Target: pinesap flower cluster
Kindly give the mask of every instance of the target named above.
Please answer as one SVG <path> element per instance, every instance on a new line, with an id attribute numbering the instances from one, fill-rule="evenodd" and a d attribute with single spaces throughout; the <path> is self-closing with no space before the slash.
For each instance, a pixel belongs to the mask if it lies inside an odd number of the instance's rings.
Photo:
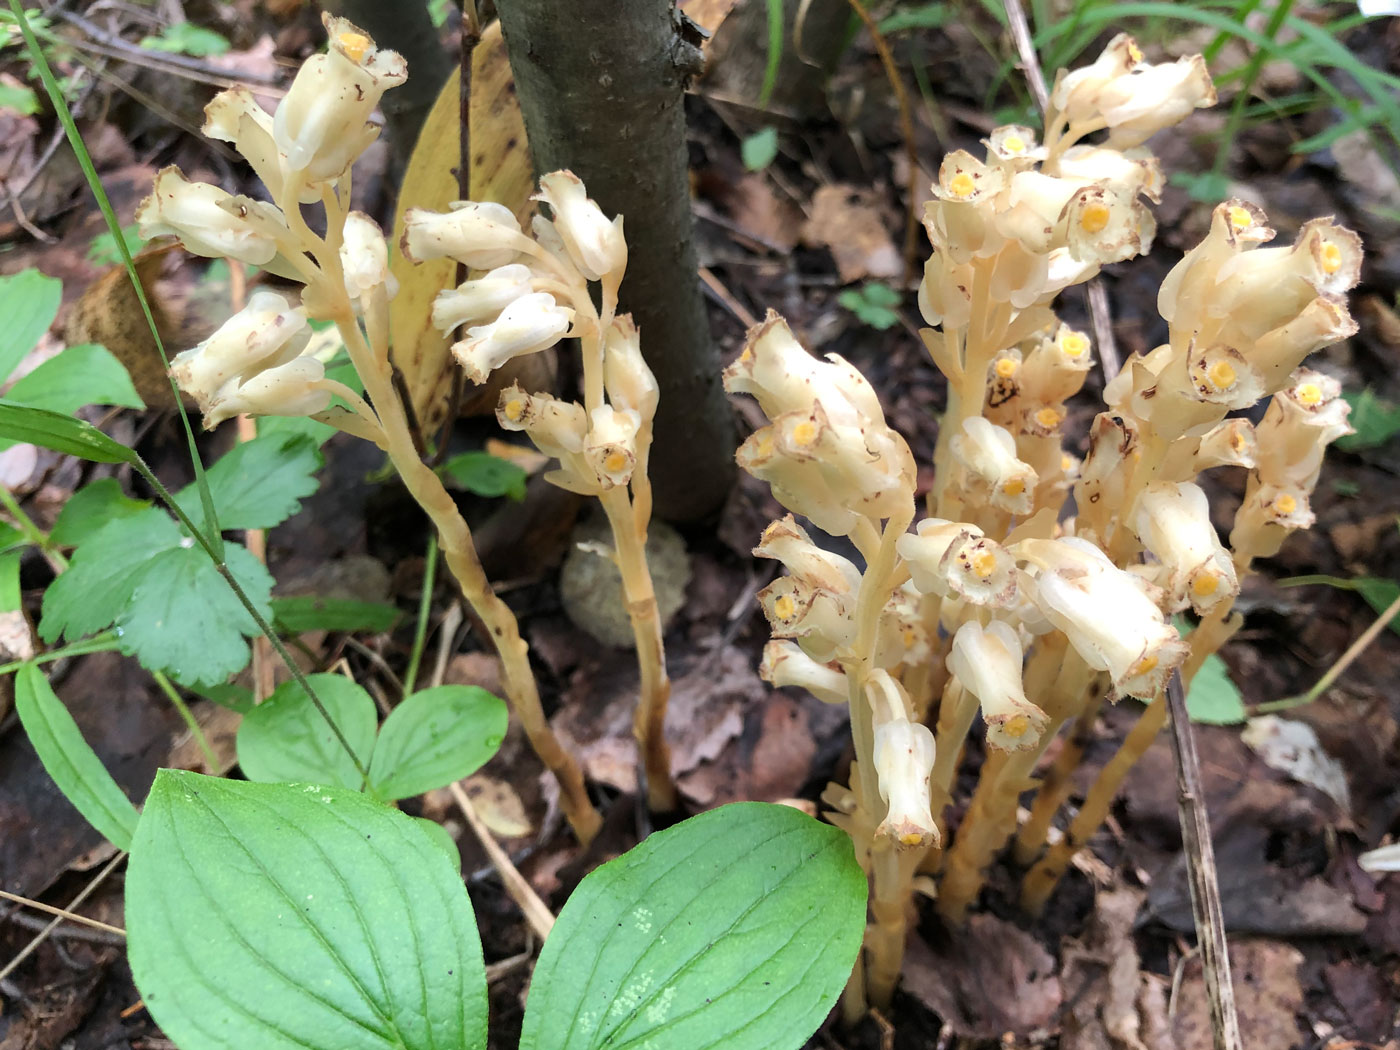
<path id="1" fill-rule="evenodd" d="M 1129 361 L 1106 389 L 1081 462 L 1063 422 L 1093 363 L 1090 337 L 1057 319 L 1051 304 L 1063 290 L 1150 249 L 1164 176 L 1144 141 L 1216 97 L 1201 56 L 1150 65 L 1132 38 L 1119 35 L 1092 66 L 1057 76 L 1042 142 L 1026 126 L 997 127 L 979 157 L 960 149 L 943 159 L 924 221 L 933 248 L 919 291 L 925 343 L 949 385 L 926 516 L 915 522 L 915 462 L 866 381 L 844 359 L 811 357 L 776 314 L 750 331 L 743 353 L 724 373 L 727 390 L 753 395 L 769 421 L 740 448 L 737 461 L 793 513 L 768 528 L 754 554 L 779 561 L 786 572 L 759 596 L 773 633 L 761 668 L 766 680 L 849 706 L 856 753 L 849 786 L 832 784 L 823 797 L 875 879 L 865 987 L 876 1004 L 889 1002 L 916 887 L 935 895 L 946 917 L 960 919 L 980 888 L 985 867 L 1017 832 L 1017 807 L 1041 756 L 1063 726 L 1094 717 L 1102 698 L 1138 697 L 1158 719 L 1169 675 L 1190 675 L 1239 625 L 1229 614 L 1253 559 L 1275 553 L 1290 531 L 1312 523 L 1308 503 L 1326 445 L 1349 430 L 1336 382 L 1301 366 L 1307 355 L 1356 331 L 1343 296 L 1359 280 L 1360 241 L 1328 218 L 1307 222 L 1289 247 L 1262 247 L 1275 235 L 1257 205 L 1233 199 L 1215 208 L 1209 233 L 1164 279 L 1158 301 L 1169 342 Z M 1046 787 L 1017 843 L 1018 860 L 1043 866 L 1028 879 L 1027 903 L 1037 906 L 1063 867 L 1064 855 L 1040 856 L 1060 795 Z M 944 825 L 957 757 L 980 713 L 988 748 L 976 793 L 953 837 Z M 1248 469 L 1247 491 L 1226 544 L 1216 530 L 1199 474 L 1223 465 Z M 860 551 L 863 567 L 817 543 L 793 515 Z M 1264 396 L 1272 401 L 1257 427 L 1240 413 Z M 1184 640 L 1171 620 L 1185 612 L 1201 625 Z"/>

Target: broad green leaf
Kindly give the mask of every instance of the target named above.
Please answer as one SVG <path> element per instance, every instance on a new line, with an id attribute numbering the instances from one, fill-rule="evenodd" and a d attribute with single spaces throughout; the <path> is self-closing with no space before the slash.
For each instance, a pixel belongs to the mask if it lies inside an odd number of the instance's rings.
<path id="1" fill-rule="evenodd" d="M 0 520 L 0 553 L 7 553 L 27 546 L 29 542 L 23 531 L 7 522 Z"/>
<path id="2" fill-rule="evenodd" d="M 0 327 L 0 383 L 8 378 L 22 360 L 36 345 L 55 319 L 61 302 L 62 282 L 31 268 L 9 276 L 0 277 L 0 315 L 5 321 Z"/>
<path id="3" fill-rule="evenodd" d="M 78 490 L 68 499 L 58 517 L 50 536 L 54 543 L 63 546 L 78 546 L 111 521 L 132 516 L 150 507 L 150 502 L 129 498 L 123 492 L 120 482 L 114 478 L 104 478 L 91 483 Z"/>
<path id="4" fill-rule="evenodd" d="M 247 714 L 255 708 L 253 692 L 249 688 L 231 683 L 211 686 L 190 686 L 185 683 L 179 683 L 206 699 L 239 714 Z"/>
<path id="5" fill-rule="evenodd" d="M 440 469 L 449 481 L 462 489 L 487 498 L 506 496 L 519 502 L 525 498 L 527 474 L 520 466 L 483 451 L 468 451 L 452 457 L 445 462 Z"/>
<path id="6" fill-rule="evenodd" d="M 1400 407 L 1377 396 L 1369 387 L 1358 394 L 1347 392 L 1343 396 L 1352 409 L 1347 421 L 1356 433 L 1341 436 L 1335 443 L 1337 447 L 1346 451 L 1357 451 L 1381 446 L 1400 433 Z"/>
<path id="7" fill-rule="evenodd" d="M 26 664 L 17 673 L 15 681 L 15 707 L 28 737 L 50 777 L 83 817 L 119 849 L 130 850 L 140 815 L 83 737 L 74 719 L 56 695 L 41 670 L 33 664 Z"/>
<path id="8" fill-rule="evenodd" d="M 741 145 L 741 158 L 745 168 L 752 172 L 760 171 L 768 167 L 777 157 L 779 146 L 779 136 L 776 127 L 766 127 L 742 140 Z"/>
<path id="9" fill-rule="evenodd" d="M 15 402 L 70 415 L 83 406 L 97 404 L 140 409 L 146 407 L 133 386 L 127 369 L 104 347 L 93 344 L 82 344 L 70 347 L 44 362 L 17 382 L 6 396 Z"/>
<path id="10" fill-rule="evenodd" d="M 743 802 L 713 810 L 649 837 L 634 849 L 589 874 L 570 897 L 542 951 L 535 970 L 519 1050 L 637 1050 L 649 1046 L 681 1050 L 796 1050 L 821 1023 L 849 977 L 865 928 L 866 884 L 847 835 L 788 807 Z"/>
<path id="11" fill-rule="evenodd" d="M 461 863 L 461 852 L 456 842 L 444 826 L 429 818 L 415 817 L 414 819 L 420 829 L 424 832 L 437 848 L 441 850 L 451 863 L 460 869 Z"/>
<path id="12" fill-rule="evenodd" d="M 140 41 L 141 46 L 151 50 L 189 55 L 193 57 L 203 57 L 223 55 L 231 49 L 229 40 L 214 30 L 187 21 L 172 24 L 164 28 L 160 36 L 146 36 Z"/>
<path id="13" fill-rule="evenodd" d="M 1241 692 L 1230 677 L 1228 667 L 1218 654 L 1211 654 L 1204 661 L 1191 683 L 1186 699 L 1187 710 L 1191 721 L 1211 725 L 1232 725 L 1244 723 L 1247 715 Z"/>
<path id="14" fill-rule="evenodd" d="M 293 434 L 262 436 L 236 445 L 207 470 L 207 479 L 221 529 L 268 529 L 280 524 L 300 509 L 300 500 L 314 493 L 319 485 L 315 477 L 323 462 L 314 439 Z M 197 525 L 204 528 L 196 487 L 188 486 L 175 497 Z"/>
<path id="15" fill-rule="evenodd" d="M 161 510 L 149 508 L 110 522 L 90 535 L 75 551 L 70 566 L 44 593 L 40 637 L 51 643 L 65 635 L 72 641 L 114 625 L 120 634 L 122 652 L 136 656 L 148 670 L 159 670 L 194 686 L 219 684 L 246 665 L 250 653 L 245 638 L 258 633 L 254 621 L 206 553 Z M 262 564 L 237 543 L 224 545 L 229 570 L 264 617 L 270 615 L 271 578 Z"/>
<path id="16" fill-rule="evenodd" d="M 24 116 L 32 115 L 38 112 L 39 107 L 36 93 L 31 88 L 21 85 L 13 85 L 0 83 L 0 109 L 12 109 Z"/>
<path id="17" fill-rule="evenodd" d="M 89 424 L 68 415 L 0 399 L 0 440 L 23 443 L 29 443 L 94 462 L 136 464 L 136 454 Z"/>
<path id="18" fill-rule="evenodd" d="M 138 827 L 126 880 L 128 955 L 134 980 L 154 1020 L 181 1050 L 478 1050 L 486 1048 L 487 996 L 482 954 L 470 903 L 458 869 L 411 818 L 352 791 L 324 787 L 257 784 L 164 769 L 158 775 Z"/>
<path id="19" fill-rule="evenodd" d="M 329 631 L 382 633 L 391 630 L 402 616 L 401 610 L 383 603 L 312 596 L 273 597 L 272 608 L 276 626 L 285 633 L 294 635 L 312 631 Z"/>
<path id="20" fill-rule="evenodd" d="M 385 801 L 416 796 L 472 774 L 495 754 L 507 730 L 508 714 L 505 702 L 476 686 L 445 685 L 413 693 L 391 712 L 382 726 L 370 766 L 370 790 Z"/>
<path id="21" fill-rule="evenodd" d="M 350 755 L 300 685 L 293 680 L 280 686 L 262 703 L 246 714 L 237 732 L 237 754 L 246 778 L 263 783 L 307 782 L 360 790 L 363 779 Z M 375 742 L 377 715 L 374 701 L 362 687 L 338 673 L 308 675 L 308 682 L 363 765 L 368 767 Z"/>

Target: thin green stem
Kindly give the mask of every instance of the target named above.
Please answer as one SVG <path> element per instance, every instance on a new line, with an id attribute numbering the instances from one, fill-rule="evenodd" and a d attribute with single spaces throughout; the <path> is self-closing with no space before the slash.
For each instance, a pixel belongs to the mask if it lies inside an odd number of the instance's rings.
<path id="1" fill-rule="evenodd" d="M 66 658 L 120 650 L 120 642 L 115 632 L 109 631 L 35 656 L 28 659 L 0 664 L 0 675 L 14 673 L 27 664 L 39 665 Z"/>
<path id="2" fill-rule="evenodd" d="M 58 550 L 47 533 L 40 529 L 24 510 L 6 486 L 0 485 L 0 502 L 13 518 L 16 525 L 30 543 L 40 548 L 53 564 L 54 569 L 58 572 L 66 571 L 69 562 Z"/>
<path id="3" fill-rule="evenodd" d="M 438 539 L 436 531 L 430 531 L 425 558 L 425 567 L 415 632 L 408 666 L 403 679 L 403 695 L 407 697 L 413 693 L 426 643 L 439 554 Z"/>
<path id="4" fill-rule="evenodd" d="M 220 771 L 218 759 L 194 716 L 174 685 L 164 673 L 153 670 L 152 675 L 157 684 L 171 702 L 192 734 L 203 755 L 211 775 L 218 775 Z"/>

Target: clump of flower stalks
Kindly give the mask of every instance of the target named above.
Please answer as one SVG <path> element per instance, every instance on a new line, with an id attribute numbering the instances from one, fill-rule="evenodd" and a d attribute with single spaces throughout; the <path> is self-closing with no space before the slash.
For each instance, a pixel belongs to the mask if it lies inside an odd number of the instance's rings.
<path id="1" fill-rule="evenodd" d="M 1309 501 L 1327 444 L 1350 431 L 1336 381 L 1300 366 L 1309 354 L 1356 331 L 1343 296 L 1358 280 L 1362 252 L 1356 235 L 1325 218 L 1305 223 L 1291 247 L 1263 247 L 1275 236 L 1259 206 L 1233 199 L 1215 208 L 1209 232 L 1166 277 L 1157 299 L 1169 342 L 1129 360 L 1107 388 L 1082 461 L 1065 446 L 1066 401 L 1079 391 L 1094 360 L 1089 336 L 1059 321 L 1051 307 L 1060 292 L 1150 248 L 1163 173 L 1144 141 L 1216 98 L 1201 56 L 1149 65 L 1133 40 L 1120 34 L 1090 67 L 1058 75 L 1041 143 L 1027 126 L 997 127 L 981 157 L 960 150 L 945 157 L 924 220 L 933 248 L 919 292 L 926 346 L 949 387 L 926 508 L 915 508 L 915 460 L 860 372 L 834 354 L 815 360 L 774 313 L 751 331 L 741 357 L 724 372 L 727 390 L 753 395 L 770 422 L 744 441 L 737 458 L 793 514 L 768 526 L 755 552 L 787 570 L 759 596 L 773 632 L 761 668 L 766 679 L 849 707 L 855 752 L 848 785 L 831 784 L 823 795 L 831 819 L 849 832 L 874 886 L 866 951 L 845 997 L 848 1014 L 888 1003 L 899 973 L 915 890 L 933 897 L 943 917 L 959 922 L 977 897 L 988 865 L 1009 844 L 1024 874 L 1022 903 L 1038 912 L 1073 857 L 1099 826 L 1123 777 L 1165 724 L 1168 676 L 1190 677 L 1241 625 L 1233 604 L 1255 559 L 1273 555 L 1292 531 L 1312 524 Z M 1059 841 L 1046 845 L 1086 737 L 1103 701 L 1127 696 L 1148 704 Z M 1222 466 L 1249 471 L 1245 499 L 1223 544 L 1198 477 Z M 973 796 L 955 830 L 945 824 L 959 758 L 975 725 L 985 726 L 986 753 Z M 794 516 L 856 547 L 864 566 L 825 548 Z M 1036 780 L 1039 759 L 1060 733 L 1067 734 L 1052 765 Z M 1236 414 L 1270 398 L 1260 424 Z M 1197 621 L 1183 640 L 1171 619 L 1179 613 Z M 1018 825 L 1018 804 L 1033 791 L 1029 818 Z"/>
<path id="2" fill-rule="evenodd" d="M 341 18 L 326 16 L 330 50 L 307 61 L 274 114 L 264 112 L 245 88 L 224 91 L 207 106 L 204 133 L 233 145 L 260 177 L 271 201 L 231 195 L 213 185 L 189 182 L 175 167 L 160 172 L 138 215 L 143 238 L 173 233 L 194 254 L 235 259 L 300 284 L 299 302 L 277 291 L 260 290 L 209 339 L 175 358 L 171 373 L 202 409 L 206 428 L 237 414 L 309 416 L 371 441 L 383 449 L 437 530 L 446 562 L 502 658 L 505 693 L 536 751 L 560 782 L 562 809 L 584 843 L 601 825 L 574 758 L 564 751 L 547 722 L 516 617 L 491 589 L 463 518 L 438 476 L 420 457 L 394 381 L 389 334 L 390 303 L 397 290 L 383 233 L 369 216 L 349 210 L 352 165 L 378 132 L 368 121 L 384 91 L 406 80 L 405 61 Z M 607 219 L 571 172 L 556 172 L 542 178 L 538 198 L 551 208 L 552 220 L 538 215 L 528 236 L 510 210 L 500 204 L 460 202 L 444 215 L 410 208 L 402 248 L 411 261 L 450 257 L 474 273 L 458 287 L 439 294 L 432 319 L 444 331 L 466 328 L 451 350 L 471 380 L 480 383 L 507 361 L 576 337 L 583 349 L 583 405 L 511 387 L 501 395 L 497 418 L 508 429 L 525 431 L 540 449 L 561 462 L 549 479 L 573 491 L 597 497 L 606 511 L 636 639 L 642 680 L 636 723 L 653 809 L 671 809 L 675 800 L 662 728 L 668 693 L 661 627 L 643 549 L 652 505 L 646 467 L 659 388 L 642 357 L 637 328 L 614 308 L 628 257 L 620 219 Z M 334 322 L 368 398 L 326 377 L 323 360 L 309 351 L 311 320 Z M 324 210 L 325 235 L 312 231 L 302 209 L 311 204 Z M 595 307 L 589 289 L 597 282 L 602 306 Z"/>

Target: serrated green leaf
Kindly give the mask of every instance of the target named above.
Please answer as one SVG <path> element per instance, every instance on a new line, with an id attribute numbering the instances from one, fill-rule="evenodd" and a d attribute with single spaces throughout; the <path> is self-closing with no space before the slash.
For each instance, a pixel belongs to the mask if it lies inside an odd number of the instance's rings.
<path id="1" fill-rule="evenodd" d="M 277 627 L 285 633 L 294 635 L 312 631 L 328 631 L 381 633 L 391 630 L 402 616 L 401 610 L 383 603 L 311 596 L 293 596 L 272 598 L 272 609 Z"/>
<path id="2" fill-rule="evenodd" d="M 589 874 L 570 897 L 542 951 L 533 978 L 519 1050 L 636 1050 L 651 1045 L 677 1050 L 797 1050 L 827 1015 L 851 972 L 865 927 L 866 885 L 847 835 L 787 807 L 741 802 L 713 810 L 649 837 L 633 850 Z"/>
<path id="3" fill-rule="evenodd" d="M 415 796 L 464 778 L 483 766 L 497 751 L 507 730 L 508 714 L 505 702 L 476 686 L 445 685 L 414 693 L 391 712 L 382 726 L 370 766 L 371 791 L 385 802 Z"/>
<path id="4" fill-rule="evenodd" d="M 15 403 L 7 399 L 0 399 L 0 440 L 14 442 L 29 443 L 94 462 L 136 464 L 136 454 L 130 449 L 109 437 L 96 428 L 69 415 Z"/>
<path id="5" fill-rule="evenodd" d="M 411 818 L 346 789 L 247 783 L 164 769 L 158 775 L 138 827 L 126 880 L 128 955 L 135 982 L 154 1020 L 184 1050 L 485 1050 L 487 998 L 482 954 L 471 907 L 459 872 Z"/>
<path id="6" fill-rule="evenodd" d="M 300 685 L 294 681 L 279 686 L 265 701 L 246 714 L 237 732 L 237 754 L 244 773 L 250 780 L 272 783 L 307 782 L 360 790 L 363 782 L 353 760 Z M 339 674 L 316 674 L 307 676 L 312 688 L 361 762 L 368 767 L 375 744 L 377 713 L 374 701 L 362 687 Z"/>
<path id="7" fill-rule="evenodd" d="M 779 147 L 779 138 L 777 128 L 769 126 L 745 138 L 741 141 L 741 158 L 745 168 L 752 172 L 761 171 L 773 163 L 777 156 Z"/>
<path id="8" fill-rule="evenodd" d="M 55 319 L 61 302 L 62 282 L 31 268 L 9 276 L 0 277 L 0 317 L 5 318 L 0 330 L 0 381 L 7 379 L 21 361 L 36 345 Z"/>
<path id="9" fill-rule="evenodd" d="M 74 719 L 56 695 L 41 670 L 33 664 L 25 664 L 17 673 L 15 683 L 15 707 L 29 739 L 50 777 L 84 818 L 119 849 L 130 850 L 140 815 L 83 737 Z"/>
<path id="10" fill-rule="evenodd" d="M 111 521 L 128 517 L 147 509 L 152 505 L 148 501 L 133 499 L 125 495 L 119 481 L 114 478 L 104 478 L 91 483 L 78 490 L 67 500 L 50 534 L 51 541 L 60 546 L 78 546 Z"/>
<path id="11" fill-rule="evenodd" d="M 518 465 L 485 452 L 469 451 L 454 456 L 447 460 L 440 469 L 450 483 L 477 495 L 489 498 L 507 496 L 513 500 L 519 501 L 525 499 L 527 472 Z"/>
<path id="12" fill-rule="evenodd" d="M 1347 420 L 1355 432 L 1338 438 L 1335 443 L 1343 451 L 1358 451 L 1381 446 L 1400 433 L 1400 407 L 1377 396 L 1369 387 L 1358 394 L 1350 392 L 1344 393 L 1343 397 L 1352 408 Z"/>
<path id="13" fill-rule="evenodd" d="M 207 470 L 207 479 L 221 529 L 268 529 L 280 524 L 299 510 L 301 499 L 314 494 L 318 486 L 315 474 L 324 463 L 314 440 L 303 435 L 285 434 L 259 437 L 236 445 Z M 175 498 L 199 527 L 203 528 L 203 517 L 194 485 L 181 491 Z"/>
<path id="14" fill-rule="evenodd" d="M 69 415 L 85 405 L 108 405 L 138 409 L 145 408 L 144 403 L 134 388 L 127 369 L 104 347 L 93 344 L 81 344 L 70 347 L 41 364 L 14 384 L 7 395 L 10 401 Z"/>
<path id="15" fill-rule="evenodd" d="M 164 512 L 151 507 L 102 526 L 75 550 L 70 566 L 45 592 L 39 636 L 50 643 L 65 635 L 72 641 L 115 624 L 121 639 L 121 651 L 137 657 L 148 670 L 161 671 L 193 685 L 214 685 L 245 666 L 250 655 L 245 638 L 258 633 L 255 623 L 208 556 L 189 539 Z M 225 544 L 225 557 L 232 573 L 263 617 L 270 615 L 271 578 L 262 564 L 239 545 Z"/>

